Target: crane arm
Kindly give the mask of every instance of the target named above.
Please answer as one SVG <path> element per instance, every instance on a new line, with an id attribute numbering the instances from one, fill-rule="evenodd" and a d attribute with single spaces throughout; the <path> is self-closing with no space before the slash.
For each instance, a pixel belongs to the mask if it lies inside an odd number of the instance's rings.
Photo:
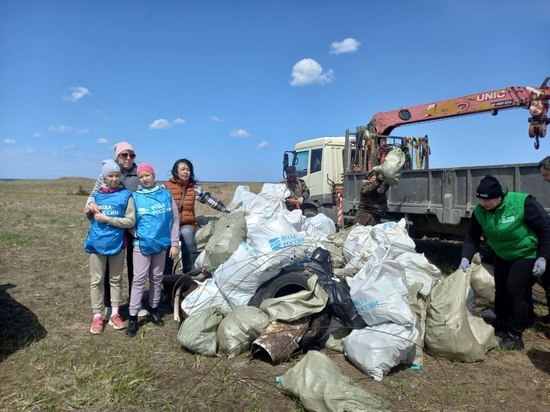
<path id="1" fill-rule="evenodd" d="M 550 97 L 550 88 L 546 84 L 550 78 L 546 77 L 541 87 L 509 87 L 420 105 L 411 107 L 404 107 L 392 111 L 376 113 L 367 127 L 369 132 L 379 135 L 389 135 L 395 128 L 403 125 L 486 112 L 491 112 L 495 115 L 500 110 L 520 107 L 528 109 L 532 117 L 529 118 L 529 136 L 537 139 L 534 147 L 538 148 L 538 138 L 546 135 L 546 126 L 549 122 L 547 115 Z"/>

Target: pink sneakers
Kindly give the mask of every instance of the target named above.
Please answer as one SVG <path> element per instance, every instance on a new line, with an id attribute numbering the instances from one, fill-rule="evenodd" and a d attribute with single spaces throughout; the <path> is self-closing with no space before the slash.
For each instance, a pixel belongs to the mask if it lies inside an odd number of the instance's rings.
<path id="1" fill-rule="evenodd" d="M 112 315 L 109 320 L 109 325 L 110 325 L 116 330 L 126 329 L 126 325 L 123 321 L 119 313 L 114 315 Z"/>
<path id="2" fill-rule="evenodd" d="M 103 319 L 100 317 L 98 317 L 94 316 L 90 330 L 91 333 L 94 334 L 99 334 L 103 332 L 104 328 Z"/>

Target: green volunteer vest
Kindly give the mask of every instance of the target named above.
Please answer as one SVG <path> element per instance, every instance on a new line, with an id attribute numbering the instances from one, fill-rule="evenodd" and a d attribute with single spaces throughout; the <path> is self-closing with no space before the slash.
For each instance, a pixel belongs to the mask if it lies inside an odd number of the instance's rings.
<path id="1" fill-rule="evenodd" d="M 538 239 L 535 233 L 524 222 L 524 203 L 528 193 L 510 192 L 503 198 L 502 204 L 492 213 L 486 210 L 479 204 L 475 207 L 474 212 L 477 219 L 481 226 L 488 244 L 500 258 L 511 261 L 524 258 L 537 258 Z"/>

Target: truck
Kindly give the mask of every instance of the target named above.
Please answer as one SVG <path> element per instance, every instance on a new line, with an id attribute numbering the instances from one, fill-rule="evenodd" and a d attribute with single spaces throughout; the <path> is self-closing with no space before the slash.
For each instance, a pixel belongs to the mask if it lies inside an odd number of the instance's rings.
<path id="1" fill-rule="evenodd" d="M 406 219 L 411 236 L 429 235 L 444 238 L 464 238 L 469 220 L 477 203 L 475 190 L 481 179 L 488 174 L 497 177 L 503 186 L 511 191 L 522 191 L 534 194 L 539 202 L 550 212 L 550 191 L 540 175 L 538 165 L 533 163 L 433 169 L 429 167 L 430 151 L 428 136 L 412 137 L 391 136 L 392 131 L 402 125 L 488 112 L 496 116 L 501 109 L 526 108 L 530 113 L 528 133 L 529 137 L 534 139 L 535 150 L 540 147 L 540 138 L 545 137 L 548 122 L 548 107 L 550 96 L 547 77 L 540 87 L 508 87 L 430 103 L 375 114 L 367 125 L 358 127 L 353 132 L 348 129 L 344 136 L 322 137 L 298 142 L 293 149 L 283 154 L 283 177 L 287 166 L 292 165 L 296 167 L 297 175 L 304 180 L 310 189 L 310 197 L 301 205 L 305 216 L 311 216 L 320 213 L 327 215 L 341 228 L 352 224 L 359 205 L 361 185 L 375 166 L 381 164 L 392 147 L 399 147 L 405 152 L 407 159 L 397 185 L 387 192 L 389 212 L 387 217 L 393 220 Z"/>

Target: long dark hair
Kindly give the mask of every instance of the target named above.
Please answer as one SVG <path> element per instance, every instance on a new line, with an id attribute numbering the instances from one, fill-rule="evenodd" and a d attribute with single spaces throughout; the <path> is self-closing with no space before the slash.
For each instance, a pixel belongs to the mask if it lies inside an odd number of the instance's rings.
<path id="1" fill-rule="evenodd" d="M 178 170 L 179 164 L 183 163 L 189 168 L 190 172 L 189 183 L 191 184 L 195 184 L 198 182 L 197 181 L 194 174 L 194 168 L 192 163 L 188 159 L 182 158 L 183 159 L 178 159 L 174 164 L 171 171 L 172 175 L 174 178 L 178 178 Z"/>

